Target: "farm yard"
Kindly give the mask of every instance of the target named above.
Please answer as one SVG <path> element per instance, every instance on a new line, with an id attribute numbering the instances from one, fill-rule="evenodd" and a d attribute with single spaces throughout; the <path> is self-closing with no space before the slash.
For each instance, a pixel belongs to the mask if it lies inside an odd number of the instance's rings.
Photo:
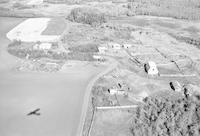
<path id="1" fill-rule="evenodd" d="M 74 0 L 22 0 L 2 0 L 0 4 L 0 38 L 1 44 L 0 49 L 0 109 L 0 135 L 7 136 L 24 135 L 51 136 L 75 136 L 139 136 L 164 135 L 168 136 L 181 135 L 189 135 L 196 136 L 200 135 L 200 103 L 200 37 L 200 2 L 196 0 L 118 0 L 114 1 Z"/>

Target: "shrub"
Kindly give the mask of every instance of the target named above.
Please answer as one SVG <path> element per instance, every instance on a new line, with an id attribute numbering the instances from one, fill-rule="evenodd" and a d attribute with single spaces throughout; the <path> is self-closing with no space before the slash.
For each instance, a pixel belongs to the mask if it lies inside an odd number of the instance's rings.
<path id="1" fill-rule="evenodd" d="M 19 40 L 14 40 L 7 46 L 9 47 L 13 47 L 21 45 L 21 41 Z"/>
<path id="2" fill-rule="evenodd" d="M 84 52 L 85 53 L 90 52 L 90 53 L 94 52 L 98 52 L 98 46 L 95 44 L 87 44 L 85 45 L 81 45 L 74 47 L 69 47 L 69 51 L 70 50 L 74 52 Z"/>
<path id="3" fill-rule="evenodd" d="M 48 3 L 59 4 L 78 4 L 83 0 L 44 0 L 44 2 Z"/>
<path id="4" fill-rule="evenodd" d="M 88 25 L 96 26 L 101 25 L 101 24 L 106 22 L 107 19 L 106 18 L 105 14 L 100 12 L 100 11 L 94 8 L 88 8 L 84 7 L 86 8 L 77 8 L 73 9 L 67 18 L 71 21 L 79 23 L 90 24 Z"/>
<path id="5" fill-rule="evenodd" d="M 31 5 L 27 5 L 20 3 L 17 2 L 13 4 L 13 8 L 20 9 L 29 9 L 34 7 Z"/>
<path id="6" fill-rule="evenodd" d="M 195 136 L 200 135 L 200 107 L 199 102 L 196 102 L 189 98 L 190 99 L 184 98 L 179 98 L 175 100 L 171 100 L 167 98 L 153 98 L 149 97 L 144 100 L 144 105 L 137 108 L 136 115 L 134 118 L 133 123 L 131 130 L 133 136 L 175 136 L 184 135 L 184 136 L 188 135 Z"/>
<path id="7" fill-rule="evenodd" d="M 148 15 L 155 16 L 172 17 L 178 19 L 199 20 L 200 18 L 200 9 L 197 7 L 200 5 L 200 1 L 198 0 L 158 0 L 129 0 L 127 7 L 135 14 L 132 15 Z"/>

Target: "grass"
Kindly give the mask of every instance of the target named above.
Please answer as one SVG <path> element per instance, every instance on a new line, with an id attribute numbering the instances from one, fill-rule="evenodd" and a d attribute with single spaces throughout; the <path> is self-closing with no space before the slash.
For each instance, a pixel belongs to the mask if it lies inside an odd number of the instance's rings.
<path id="1" fill-rule="evenodd" d="M 44 2 L 55 4 L 78 4 L 83 0 L 44 0 Z"/>
<path id="2" fill-rule="evenodd" d="M 0 3 L 0 4 L 4 4 L 9 2 L 11 0 L 1 0 Z"/>
<path id="3" fill-rule="evenodd" d="M 20 3 L 17 2 L 13 4 L 13 8 L 22 10 L 25 9 L 30 9 L 34 7 L 35 6 L 27 5 Z"/>
<path id="4" fill-rule="evenodd" d="M 198 0 L 166 0 L 168 1 L 162 0 L 129 0 L 128 7 L 130 10 L 132 12 L 137 15 L 145 15 L 158 16 L 167 17 L 171 17 L 179 19 L 196 20 L 200 19 L 200 1 Z"/>
<path id="5" fill-rule="evenodd" d="M 96 113 L 92 129 L 90 135 L 95 136 L 101 136 L 99 135 L 106 136 L 131 136 L 130 128 L 131 126 L 131 122 L 132 114 L 127 110 L 121 110 L 117 109 L 115 110 L 107 110 L 99 111 L 101 110 L 96 111 Z"/>
<path id="6" fill-rule="evenodd" d="M 98 45 L 97 44 L 93 44 L 91 43 L 89 44 L 76 46 L 70 47 L 69 48 L 70 51 L 77 52 L 89 53 L 93 53 L 98 52 Z"/>
<path id="7" fill-rule="evenodd" d="M 48 23 L 48 25 L 46 29 L 42 32 L 42 35 L 61 35 L 65 29 L 67 25 L 66 20 L 61 18 L 55 18 L 51 19 Z"/>

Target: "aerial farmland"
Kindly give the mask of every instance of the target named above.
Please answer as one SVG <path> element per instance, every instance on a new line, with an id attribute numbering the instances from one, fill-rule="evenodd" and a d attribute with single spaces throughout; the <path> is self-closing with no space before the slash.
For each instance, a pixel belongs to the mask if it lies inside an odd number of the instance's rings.
<path id="1" fill-rule="evenodd" d="M 194 0 L 101 0 L 1 0 L 0 5 L 0 99 L 0 136 L 200 136 L 200 1 Z"/>

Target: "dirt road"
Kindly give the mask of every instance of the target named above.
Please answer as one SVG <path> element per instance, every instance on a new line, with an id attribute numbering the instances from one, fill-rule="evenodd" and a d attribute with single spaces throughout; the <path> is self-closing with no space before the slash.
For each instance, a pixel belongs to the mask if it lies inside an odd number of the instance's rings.
<path id="1" fill-rule="evenodd" d="M 115 68 L 116 68 L 118 63 L 117 62 L 117 61 L 109 57 L 105 57 L 109 60 L 110 63 L 108 64 L 110 64 L 105 70 L 100 73 L 95 77 L 91 80 L 86 89 L 85 95 L 84 98 L 84 102 L 82 107 L 82 111 L 79 125 L 78 129 L 77 134 L 76 136 L 82 136 L 82 134 L 84 123 L 86 116 L 89 102 L 90 96 L 90 95 L 92 88 L 97 80 L 104 75 L 108 73 L 114 69 Z"/>

